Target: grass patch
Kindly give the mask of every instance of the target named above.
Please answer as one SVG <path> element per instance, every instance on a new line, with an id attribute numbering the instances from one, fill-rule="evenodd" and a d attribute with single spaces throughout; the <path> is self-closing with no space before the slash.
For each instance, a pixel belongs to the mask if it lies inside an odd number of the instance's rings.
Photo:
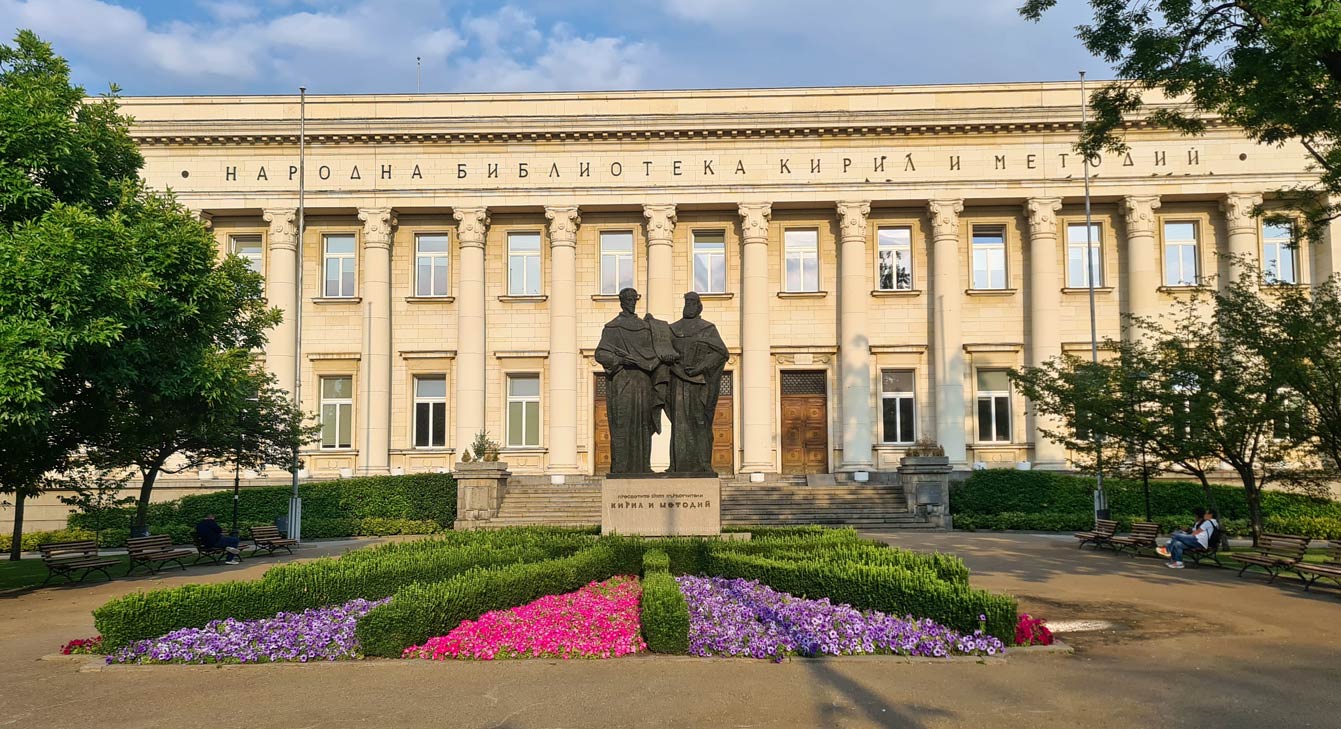
<path id="1" fill-rule="evenodd" d="M 4 560 L 0 562 L 0 592 L 35 588 L 40 586 L 47 579 L 48 571 L 43 560 L 36 558 L 30 558 L 17 561 Z M 128 559 L 123 556 L 118 559 L 118 563 L 107 568 L 113 579 L 119 579 L 125 572 L 128 567 Z M 95 572 L 80 584 L 90 584 L 108 581 L 99 573 Z M 50 587 L 68 584 L 63 577 L 55 577 L 46 585 Z"/>

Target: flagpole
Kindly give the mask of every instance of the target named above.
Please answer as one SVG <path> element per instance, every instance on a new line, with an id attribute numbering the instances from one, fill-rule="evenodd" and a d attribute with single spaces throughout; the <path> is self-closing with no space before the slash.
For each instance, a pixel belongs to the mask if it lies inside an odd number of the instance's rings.
<path id="1" fill-rule="evenodd" d="M 1084 197 L 1086 240 L 1086 275 L 1089 306 L 1092 362 L 1098 364 L 1096 303 L 1095 296 L 1094 255 L 1089 153 L 1082 153 L 1084 180 Z M 1102 435 L 1097 428 L 1091 427 L 1091 434 L 1095 442 L 1096 465 L 1096 485 L 1094 495 L 1095 519 L 1107 519 L 1110 515 L 1103 483 Z M 1088 102 L 1085 79 L 1086 71 L 1080 71 L 1082 138 L 1088 122 L 1087 108 Z"/>
<path id="2" fill-rule="evenodd" d="M 297 294 L 294 304 L 294 323 L 295 351 L 293 399 L 295 407 L 301 409 L 302 371 L 301 363 L 302 335 L 303 257 L 305 230 L 305 98 L 306 86 L 300 86 L 299 172 L 296 251 L 297 259 L 295 282 Z M 296 444 L 293 452 L 291 492 L 288 520 L 288 538 L 301 541 L 302 500 L 299 494 L 300 446 Z"/>

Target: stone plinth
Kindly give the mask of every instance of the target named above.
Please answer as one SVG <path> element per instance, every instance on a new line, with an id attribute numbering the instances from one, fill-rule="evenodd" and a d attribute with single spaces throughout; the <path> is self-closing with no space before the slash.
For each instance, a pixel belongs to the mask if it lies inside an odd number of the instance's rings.
<path id="1" fill-rule="evenodd" d="M 507 462 L 460 462 L 455 465 L 454 473 L 457 486 L 457 516 L 453 527 L 458 530 L 479 528 L 497 517 L 510 475 Z"/>
<path id="2" fill-rule="evenodd" d="M 648 536 L 688 536 L 717 535 L 721 533 L 720 479 L 711 478 L 607 478 L 602 485 L 602 533 Z"/>
<path id="3" fill-rule="evenodd" d="M 952 470 L 947 456 L 916 456 L 901 458 L 898 474 L 909 506 L 927 519 L 929 523 L 942 528 L 949 528 L 949 475 Z"/>

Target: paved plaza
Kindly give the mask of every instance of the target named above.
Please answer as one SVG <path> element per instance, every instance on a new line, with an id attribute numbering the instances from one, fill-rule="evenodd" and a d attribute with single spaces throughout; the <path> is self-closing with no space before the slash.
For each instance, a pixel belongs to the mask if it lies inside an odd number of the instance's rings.
<path id="1" fill-rule="evenodd" d="M 1093 619 L 1116 622 L 1117 629 L 1067 636 L 1075 655 L 1017 655 L 1004 662 L 911 663 L 883 658 L 767 662 L 658 657 L 568 662 L 545 660 L 487 663 L 371 661 L 320 665 L 99 667 L 83 659 L 48 659 L 64 641 L 94 634 L 90 610 L 111 597 L 136 589 L 257 576 L 279 560 L 260 558 L 233 569 L 201 567 L 165 576 L 0 595 L 0 726 L 29 727 L 363 727 L 869 727 L 1215 727 L 1219 729 L 1341 726 L 1341 594 L 1328 588 L 1305 594 L 1292 579 L 1268 586 L 1263 578 L 1239 579 L 1226 569 L 1166 570 L 1159 561 L 1076 550 L 1067 538 L 1012 534 L 870 532 L 898 546 L 955 552 L 972 568 L 974 586 L 1017 594 L 1022 610 L 1058 620 Z M 305 545 L 298 559 L 337 553 L 364 541 Z"/>

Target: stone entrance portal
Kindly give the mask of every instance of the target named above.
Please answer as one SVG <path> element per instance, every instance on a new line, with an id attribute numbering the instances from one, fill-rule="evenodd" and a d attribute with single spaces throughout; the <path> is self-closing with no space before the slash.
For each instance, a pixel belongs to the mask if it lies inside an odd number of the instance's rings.
<path id="1" fill-rule="evenodd" d="M 783 371 L 781 375 L 781 402 L 782 474 L 828 474 L 828 427 L 826 374 L 822 371 Z"/>

